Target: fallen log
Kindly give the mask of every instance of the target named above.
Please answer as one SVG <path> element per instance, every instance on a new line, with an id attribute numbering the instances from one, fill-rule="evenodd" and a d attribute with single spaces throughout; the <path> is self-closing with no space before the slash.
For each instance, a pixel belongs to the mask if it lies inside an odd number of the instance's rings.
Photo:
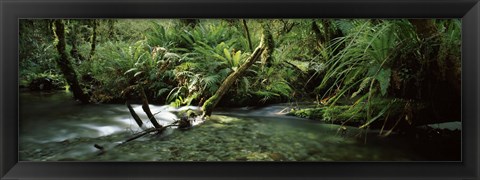
<path id="1" fill-rule="evenodd" d="M 202 107 L 202 111 L 204 112 L 202 116 L 204 118 L 211 115 L 212 112 L 215 107 L 221 99 L 226 93 L 230 88 L 233 83 L 240 77 L 242 76 L 244 72 L 258 60 L 262 56 L 263 52 L 267 49 L 268 43 L 267 41 L 269 32 L 265 30 L 262 36 L 262 39 L 259 45 L 245 62 L 245 63 L 240 66 L 236 71 L 234 71 L 224 80 L 222 84 L 213 96 L 212 96 L 206 101 L 205 102 Z"/>

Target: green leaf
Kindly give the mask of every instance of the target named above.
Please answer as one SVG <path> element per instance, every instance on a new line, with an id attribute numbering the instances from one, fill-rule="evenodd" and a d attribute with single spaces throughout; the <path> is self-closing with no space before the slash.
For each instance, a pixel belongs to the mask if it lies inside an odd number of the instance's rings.
<path id="1" fill-rule="evenodd" d="M 157 97 L 163 95 L 164 93 L 169 91 L 169 89 L 167 88 L 163 88 L 159 90 L 156 95 Z"/>
<path id="2" fill-rule="evenodd" d="M 228 60 L 224 57 L 217 54 L 214 54 L 213 56 L 223 61 L 228 62 Z"/>
<path id="3" fill-rule="evenodd" d="M 134 77 L 136 77 L 144 72 L 142 71 L 140 71 L 136 73 L 135 72 Z"/>
<path id="4" fill-rule="evenodd" d="M 139 70 L 136 68 L 132 68 L 128 70 L 123 74 L 125 75 L 133 71 Z M 116 70 L 114 68 L 111 69 Z"/>
<path id="5" fill-rule="evenodd" d="M 393 102 L 391 102 L 383 108 L 377 115 L 361 126 L 359 127 L 360 129 L 364 128 L 372 123 L 384 115 L 387 111 L 388 110 L 389 110 Z"/>
<path id="6" fill-rule="evenodd" d="M 232 58 L 232 55 L 230 55 L 230 51 L 226 48 L 224 50 L 223 48 L 223 53 L 224 53 L 226 58 L 229 60 L 233 59 Z"/>
<path id="7" fill-rule="evenodd" d="M 241 51 L 238 51 L 234 53 L 233 60 L 235 66 L 238 66 L 240 61 L 241 55 Z"/>
<path id="8" fill-rule="evenodd" d="M 391 69 L 381 69 L 379 72 L 375 77 L 380 84 L 380 88 L 382 96 L 385 96 L 387 92 L 389 85 L 390 85 Z"/>
<path id="9" fill-rule="evenodd" d="M 347 85 L 348 85 L 354 82 L 358 77 L 358 76 L 362 74 L 364 69 L 362 68 L 356 68 L 352 70 L 348 72 L 348 73 L 344 81 L 344 84 Z"/>

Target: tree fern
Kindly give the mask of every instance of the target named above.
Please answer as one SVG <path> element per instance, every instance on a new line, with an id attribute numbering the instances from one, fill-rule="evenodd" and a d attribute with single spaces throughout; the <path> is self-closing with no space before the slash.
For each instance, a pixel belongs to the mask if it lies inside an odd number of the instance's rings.
<path id="1" fill-rule="evenodd" d="M 280 95 L 288 98 L 292 91 L 292 89 L 288 83 L 284 81 L 279 81 L 272 84 L 271 85 L 269 90 L 280 96 Z"/>

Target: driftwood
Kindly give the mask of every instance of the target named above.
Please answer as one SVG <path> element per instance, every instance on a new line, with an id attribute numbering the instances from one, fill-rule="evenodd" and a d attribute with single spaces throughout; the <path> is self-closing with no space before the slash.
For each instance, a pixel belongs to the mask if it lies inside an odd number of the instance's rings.
<path id="1" fill-rule="evenodd" d="M 169 127 L 178 126 L 176 123 L 178 123 L 178 121 L 175 121 L 175 122 L 169 125 L 161 127 L 162 128 L 152 128 L 146 129 L 143 131 L 139 133 L 112 147 L 110 148 L 113 148 L 122 145 L 139 138 L 151 133 L 156 132 L 158 133 L 156 134 L 161 134 L 165 129 Z M 101 155 L 107 152 L 108 149 L 98 144 L 94 144 L 94 147 L 100 151 L 98 155 Z"/>
<path id="2" fill-rule="evenodd" d="M 158 129 L 163 127 L 157 122 L 157 121 L 154 116 L 151 112 L 147 98 L 145 92 L 142 87 L 142 89 L 140 90 L 142 101 L 142 108 L 147 115 L 148 119 L 149 119 L 154 127 Z"/>
<path id="3" fill-rule="evenodd" d="M 158 134 L 160 134 L 164 132 L 167 128 L 176 126 L 183 130 L 188 129 L 192 126 L 188 119 L 182 118 L 181 119 L 174 122 L 166 126 L 162 126 L 161 128 L 149 128 L 142 131 L 120 143 L 112 147 L 113 148 L 122 145 L 139 138 L 151 133 L 155 132 Z M 98 144 L 94 144 L 94 147 L 99 150 L 100 150 L 100 153 L 98 155 L 104 154 L 107 150 L 106 148 Z M 132 112 L 138 117 L 134 111 Z"/>
<path id="4" fill-rule="evenodd" d="M 165 129 L 169 127 L 177 126 L 179 126 L 175 124 L 179 121 L 175 121 L 175 122 L 169 125 L 165 126 L 164 126 L 161 128 L 151 128 L 147 129 L 142 132 L 141 132 L 134 136 L 129 138 L 118 145 L 121 145 L 134 140 L 139 138 L 145 135 L 150 133 L 157 132 L 157 134 L 161 134 Z"/>
<path id="5" fill-rule="evenodd" d="M 144 128 L 143 123 L 139 116 L 136 113 L 129 102 L 128 101 L 127 99 L 126 104 L 127 108 L 128 108 L 130 113 L 139 127 L 143 129 Z"/>
<path id="6" fill-rule="evenodd" d="M 120 143 L 112 147 L 113 148 L 124 144 L 144 136 L 148 134 L 156 132 L 156 134 L 160 134 L 164 132 L 167 128 L 177 126 L 178 128 L 183 130 L 188 129 L 193 126 L 192 125 L 192 124 L 188 118 L 192 116 L 190 115 L 182 117 L 178 120 L 168 125 L 164 126 L 160 125 L 154 117 L 154 116 L 151 112 L 148 106 L 148 102 L 146 99 L 145 92 L 144 94 L 143 88 L 141 92 L 143 103 L 142 107 L 145 112 L 154 126 L 153 128 L 144 129 L 144 128 L 145 128 L 143 122 L 140 117 L 139 117 L 131 106 L 131 105 L 127 100 L 126 105 L 138 126 L 144 130 L 131 137 Z M 94 144 L 94 147 L 100 151 L 99 155 L 106 153 L 107 149 L 104 147 L 98 144 Z M 154 125 L 157 123 L 158 127 Z"/>

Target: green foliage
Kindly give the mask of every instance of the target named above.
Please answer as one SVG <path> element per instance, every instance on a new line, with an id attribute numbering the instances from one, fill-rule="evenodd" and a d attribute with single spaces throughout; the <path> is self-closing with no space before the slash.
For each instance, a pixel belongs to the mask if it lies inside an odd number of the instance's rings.
<path id="1" fill-rule="evenodd" d="M 305 117 L 315 117 L 330 121 L 337 119 L 354 119 L 363 125 L 367 126 L 385 118 L 386 114 L 402 109 L 393 99 L 420 99 L 425 94 L 428 83 L 432 80 L 459 81 L 461 76 L 461 21 L 448 19 L 434 21 L 433 33 L 425 35 L 417 34 L 416 26 L 406 19 L 390 20 L 370 19 L 278 19 L 274 20 L 250 19 L 246 21 L 253 47 L 259 44 L 263 30 L 268 30 L 272 35 L 272 49 L 268 65 L 256 62 L 239 78 L 233 84 L 220 103 L 241 106 L 293 101 L 309 101 L 314 99 L 325 105 L 319 109 L 299 111 L 299 115 Z M 71 59 L 75 59 L 73 66 L 79 74 L 80 81 L 97 102 L 109 102 L 124 98 L 129 89 L 140 86 L 145 90 L 150 102 L 161 103 L 169 103 L 175 106 L 204 103 L 204 109 L 219 99 L 211 98 L 228 75 L 236 71 L 253 52 L 249 45 L 244 25 L 240 20 L 200 19 L 190 25 L 179 19 L 134 20 L 130 19 L 108 20 L 66 20 L 67 43 L 66 47 Z M 55 41 L 52 31 L 50 20 L 20 20 L 19 48 L 20 84 L 25 86 L 34 79 L 41 77 L 53 78 L 63 83 L 62 77 L 54 61 L 58 56 L 54 46 Z M 97 33 L 96 52 L 89 58 L 94 22 L 98 22 Z M 90 60 L 82 61 L 74 56 L 75 49 L 82 55 Z"/>
<path id="2" fill-rule="evenodd" d="M 172 78 L 168 70 L 168 64 L 172 64 L 181 58 L 179 55 L 169 52 L 165 49 L 160 47 L 151 47 L 144 40 L 140 40 L 131 45 L 124 42 L 109 42 L 98 45 L 98 52 L 92 61 L 81 64 L 81 69 L 91 73 L 101 86 L 97 87 L 95 94 L 104 95 L 100 101 L 105 100 L 122 98 L 123 91 L 129 87 L 135 85 L 142 85 L 147 92 L 153 92 L 154 98 L 163 95 L 173 87 L 162 80 Z M 107 94 L 111 98 L 104 98 Z M 112 76 L 117 77 L 112 81 Z M 161 71 L 162 68 L 168 71 Z"/>
<path id="3" fill-rule="evenodd" d="M 447 63 L 448 59 L 454 59 L 454 62 L 460 63 L 461 48 L 459 48 L 461 45 L 461 20 L 444 20 L 437 23 L 440 29 L 441 36 L 440 37 L 440 46 L 438 52 L 437 64 L 440 68 L 440 73 L 443 78 L 445 78 L 447 69 L 452 67 L 448 67 Z M 460 70 L 456 70 L 456 72 L 460 73 Z M 456 65 L 457 67 L 461 67 L 460 65 Z M 457 76 L 460 77 L 459 73 Z"/>
<path id="4" fill-rule="evenodd" d="M 362 93 L 361 99 L 366 98 L 369 102 L 371 97 L 377 95 L 373 93 L 379 88 L 381 96 L 386 96 L 390 81 L 391 71 L 387 66 L 392 59 L 394 50 L 398 43 L 397 38 L 394 32 L 395 27 L 393 23 L 389 22 L 382 23 L 375 25 L 370 20 L 357 20 L 349 22 L 352 24 L 357 24 L 348 29 L 345 22 L 341 22 L 345 32 L 353 31 L 344 37 L 338 39 L 328 48 L 335 49 L 344 46 L 337 54 L 332 54 L 333 59 L 325 63 L 328 69 L 319 87 L 318 86 L 316 91 L 327 88 L 326 92 L 323 96 L 325 97 L 332 96 L 327 103 L 334 104 L 342 97 L 348 93 L 353 92 L 350 97 L 353 98 Z M 367 112 L 370 112 L 372 107 L 367 105 Z"/>
<path id="5" fill-rule="evenodd" d="M 55 79 L 59 72 L 56 66 L 55 59 L 58 58 L 55 47 L 53 43 L 53 33 L 50 27 L 51 20 L 31 20 L 23 19 L 19 21 L 20 34 L 19 32 L 19 70 L 20 84 L 25 86 L 34 79 L 42 77 L 50 77 Z"/>
<path id="6" fill-rule="evenodd" d="M 336 39 L 327 47 L 329 54 L 326 56 L 332 58 L 325 62 L 324 75 L 321 83 L 316 89 L 317 93 L 325 92 L 319 95 L 332 107 L 343 97 L 357 98 L 361 99 L 365 102 L 360 112 L 364 112 L 363 116 L 365 124 L 361 127 L 365 127 L 378 119 L 399 106 L 391 106 L 391 104 L 383 104 L 380 110 L 378 104 L 372 101 L 379 97 L 387 97 L 391 95 L 392 82 L 397 88 L 411 79 L 414 79 L 419 82 L 423 81 L 425 74 L 424 68 L 430 57 L 429 51 L 421 52 L 420 47 L 430 47 L 435 45 L 427 41 L 423 42 L 419 41 L 415 30 L 407 20 L 337 20 L 336 23 L 345 35 Z M 455 38 L 458 44 L 459 36 L 455 34 L 460 30 L 452 26 L 458 25 L 458 21 L 447 21 L 439 24 L 440 26 L 447 25 L 451 27 L 447 31 L 453 36 L 443 35 L 441 39 L 444 44 L 440 46 L 440 49 L 447 47 L 456 50 L 460 49 L 452 42 Z M 406 64 L 398 68 L 399 60 L 412 64 L 412 55 L 417 58 L 425 66 L 413 73 L 412 65 Z M 444 61 L 445 56 L 440 53 L 440 57 L 437 61 Z M 450 54 L 457 57 L 459 53 L 451 52 L 447 52 L 444 54 Z M 441 69 L 446 69 L 442 63 L 438 63 Z M 355 104 L 350 106 L 357 107 Z"/>
<path id="7" fill-rule="evenodd" d="M 270 83 L 263 88 L 257 91 L 255 94 L 261 97 L 264 97 L 260 100 L 264 102 L 265 102 L 275 97 L 288 97 L 291 93 L 293 91 L 286 81 L 282 80 L 278 81 L 277 81 Z"/>
<path id="8" fill-rule="evenodd" d="M 385 96 L 387 94 L 387 90 L 390 84 L 391 70 L 389 69 L 381 69 L 377 74 L 376 72 L 375 78 L 378 82 L 380 86 L 380 91 L 382 96 Z"/>
<path id="9" fill-rule="evenodd" d="M 176 45 L 175 42 L 179 42 L 180 38 L 175 31 L 170 30 L 166 27 L 170 26 L 163 21 L 159 21 L 161 22 L 151 22 L 151 27 L 146 33 L 148 44 L 152 46 L 155 46 L 167 48 L 175 48 Z"/>
<path id="10" fill-rule="evenodd" d="M 307 108 L 298 110 L 294 110 L 289 113 L 290 115 L 328 122 L 332 123 L 347 124 L 353 124 L 358 125 L 361 129 L 371 125 L 376 122 L 377 129 L 381 124 L 375 121 L 379 120 L 385 120 L 388 118 L 389 114 L 393 114 L 397 116 L 401 115 L 404 107 L 406 106 L 407 102 L 397 99 L 391 99 L 375 98 L 371 100 L 372 114 L 374 114 L 373 118 L 368 119 L 367 116 L 368 111 L 367 104 L 364 99 L 360 98 L 352 105 L 345 105 L 325 106 L 313 108 Z"/>
<path id="11" fill-rule="evenodd" d="M 323 119 L 323 114 L 324 108 L 306 108 L 304 109 L 294 110 L 290 112 L 289 111 L 289 115 L 293 115 L 296 116 L 310 119 L 321 120 L 322 117 Z"/>
<path id="12" fill-rule="evenodd" d="M 291 115 L 317 120 L 320 120 L 326 122 L 336 123 L 340 123 L 349 121 L 350 122 L 354 122 L 358 123 L 363 121 L 363 118 L 365 114 L 365 111 L 361 111 L 360 112 L 358 108 L 352 109 L 350 106 L 345 105 L 341 106 L 324 107 L 314 108 L 310 108 L 295 110 L 289 113 Z"/>

